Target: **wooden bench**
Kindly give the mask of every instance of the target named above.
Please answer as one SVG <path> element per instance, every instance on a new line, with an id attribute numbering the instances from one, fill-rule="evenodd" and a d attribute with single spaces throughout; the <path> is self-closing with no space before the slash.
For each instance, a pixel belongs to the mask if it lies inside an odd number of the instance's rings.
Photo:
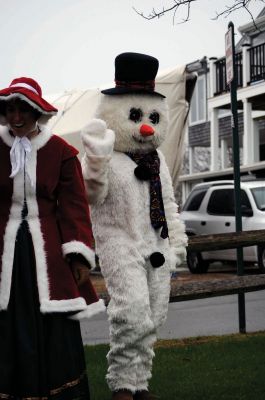
<path id="1" fill-rule="evenodd" d="M 265 275 L 261 274 L 237 276 L 236 274 L 228 274 L 225 278 L 223 273 L 221 278 L 217 278 L 211 279 L 208 273 L 209 279 L 202 280 L 198 280 L 194 277 L 193 281 L 189 280 L 187 281 L 179 279 L 172 279 L 171 284 L 170 302 L 175 302 L 234 294 L 245 292 L 256 291 L 265 289 Z M 194 236 L 189 237 L 188 248 L 189 251 L 195 251 L 218 250 L 265 244 L 265 229 L 263 230 L 247 231 L 218 234 Z M 109 301 L 109 296 L 102 278 L 97 279 L 92 279 L 99 296 L 104 299 L 107 304 Z"/>
<path id="2" fill-rule="evenodd" d="M 227 279 L 219 279 L 203 281 L 183 283 L 179 282 L 172 282 L 170 300 L 172 302 L 203 298 L 233 294 L 237 294 L 241 292 L 245 292 L 256 291 L 265 289 L 265 275 L 261 274 L 255 275 L 245 275 L 241 276 L 233 275 L 229 275 Z M 255 245 L 265 245 L 265 229 L 263 230 L 257 230 L 206 235 L 190 236 L 187 251 L 203 251 L 233 249 L 240 247 L 245 247 Z"/>
<path id="3" fill-rule="evenodd" d="M 263 230 L 257 230 L 237 232 L 232 232 L 219 234 L 205 235 L 200 235 L 190 236 L 188 244 L 188 250 L 193 251 L 203 251 L 216 250 L 231 249 L 239 247 L 244 247 L 261 244 L 265 244 L 265 229 Z"/>
<path id="4" fill-rule="evenodd" d="M 217 273 L 213 279 L 208 273 L 209 279 L 205 280 L 197 280 L 194 276 L 194 280 L 190 280 L 186 281 L 178 278 L 172 279 L 171 284 L 170 302 L 175 302 L 221 296 L 226 295 L 236 294 L 240 292 L 248 292 L 261 290 L 265 290 L 265 275 L 261 274 L 257 275 L 248 275 L 240 276 L 229 274 L 225 277 L 223 273 L 221 278 L 216 277 Z M 105 303 L 108 304 L 110 298 L 105 286 L 103 278 L 99 277 L 95 278 L 92 274 L 92 282 L 100 298 L 104 299 Z"/>
<path id="5" fill-rule="evenodd" d="M 176 279 L 171 281 L 171 287 L 170 302 L 175 302 L 221 296 L 236 294 L 243 292 L 249 292 L 261 290 L 265 290 L 265 275 L 262 274 L 238 276 L 229 274 L 226 278 L 220 278 L 208 279 L 204 281 L 193 281 L 187 282 Z"/>

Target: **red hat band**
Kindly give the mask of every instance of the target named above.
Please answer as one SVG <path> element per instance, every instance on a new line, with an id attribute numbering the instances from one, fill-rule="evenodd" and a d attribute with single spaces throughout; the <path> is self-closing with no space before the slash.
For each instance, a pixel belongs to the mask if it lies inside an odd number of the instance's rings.
<path id="1" fill-rule="evenodd" d="M 125 81 L 115 80 L 115 83 L 116 87 L 123 87 L 135 89 L 143 89 L 147 90 L 154 91 L 155 87 L 155 82 L 154 80 L 142 81 Z"/>

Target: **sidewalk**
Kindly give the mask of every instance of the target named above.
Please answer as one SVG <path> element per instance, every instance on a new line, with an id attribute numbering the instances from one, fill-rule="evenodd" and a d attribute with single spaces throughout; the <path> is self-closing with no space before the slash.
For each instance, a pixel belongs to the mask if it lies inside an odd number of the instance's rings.
<path id="1" fill-rule="evenodd" d="M 208 296 L 208 298 L 184 301 L 172 302 L 169 305 L 167 321 L 158 331 L 158 338 L 163 339 L 171 339 L 215 335 L 223 335 L 239 332 L 238 313 L 238 295 L 229 295 L 220 297 L 212 297 Z M 246 326 L 247 332 L 265 331 L 265 310 L 264 306 L 265 298 L 265 290 L 261 290 L 246 294 Z M 108 318 L 106 313 L 102 313 L 88 320 L 81 320 L 82 335 L 84 344 L 92 345 L 102 343 L 109 343 L 109 327 Z M 185 280 L 185 274 L 179 278 Z"/>

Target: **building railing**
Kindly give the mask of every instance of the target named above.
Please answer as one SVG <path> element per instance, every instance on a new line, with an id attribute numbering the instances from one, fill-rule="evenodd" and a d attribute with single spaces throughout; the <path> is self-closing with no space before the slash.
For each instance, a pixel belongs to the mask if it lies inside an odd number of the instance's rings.
<path id="1" fill-rule="evenodd" d="M 252 82 L 256 82 L 265 79 L 265 43 L 258 45 L 249 49 L 250 69 L 250 83 Z"/>
<path id="2" fill-rule="evenodd" d="M 228 85 L 226 83 L 226 60 L 224 56 L 223 58 L 219 59 L 215 62 L 216 68 L 216 88 L 215 95 L 217 95 L 228 91 L 229 89 Z M 237 86 L 242 88 L 243 84 L 243 79 L 242 60 L 242 52 L 240 52 L 235 54 L 235 63 L 237 74 Z"/>
<path id="3" fill-rule="evenodd" d="M 249 64 L 249 78 L 247 82 L 249 84 L 257 82 L 265 79 L 265 43 L 252 47 L 248 50 L 249 54 L 248 60 Z M 226 61 L 225 56 L 215 62 L 216 72 L 216 89 L 214 95 L 218 95 L 229 91 L 229 88 L 226 83 Z M 243 61 L 242 52 L 238 52 L 236 55 L 235 60 L 237 76 L 237 87 L 243 87 Z"/>

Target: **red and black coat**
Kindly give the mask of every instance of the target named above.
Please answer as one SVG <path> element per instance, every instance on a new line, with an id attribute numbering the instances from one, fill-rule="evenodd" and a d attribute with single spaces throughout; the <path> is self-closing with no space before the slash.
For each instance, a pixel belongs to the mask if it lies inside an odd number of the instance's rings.
<path id="1" fill-rule="evenodd" d="M 0 310 L 6 310 L 9 302 L 16 235 L 22 219 L 21 215 L 25 196 L 28 208 L 27 220 L 32 238 L 35 255 L 35 259 L 40 307 L 41 312 L 77 312 L 78 317 L 88 317 L 104 309 L 103 301 L 99 300 L 90 281 L 78 288 L 66 258 L 67 254 L 77 253 L 82 255 L 90 264 L 94 265 L 94 253 L 91 247 L 92 241 L 91 225 L 80 164 L 76 156 L 78 151 L 61 138 L 52 134 L 45 128 L 41 128 L 41 132 L 31 140 L 32 148 L 26 166 L 27 173 L 24 180 L 24 171 L 20 171 L 13 179 L 9 177 L 11 173 L 10 152 L 14 139 L 6 127 L 1 127 L 0 132 L 0 255 Z"/>

